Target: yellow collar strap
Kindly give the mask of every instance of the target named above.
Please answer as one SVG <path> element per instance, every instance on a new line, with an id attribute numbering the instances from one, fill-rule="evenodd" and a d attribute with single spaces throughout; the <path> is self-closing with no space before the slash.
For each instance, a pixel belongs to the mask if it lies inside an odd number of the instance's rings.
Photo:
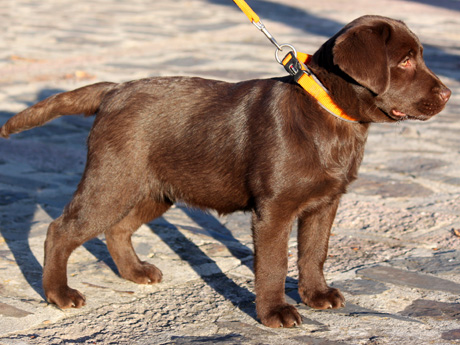
<path id="1" fill-rule="evenodd" d="M 304 53 L 297 52 L 297 58 L 293 52 L 289 52 L 282 61 L 282 64 L 289 73 L 294 76 L 296 82 L 304 88 L 306 92 L 316 99 L 321 106 L 332 115 L 348 122 L 358 123 L 359 121 L 345 113 L 334 101 L 330 96 L 327 90 L 308 67 L 308 64 L 312 56 Z"/>

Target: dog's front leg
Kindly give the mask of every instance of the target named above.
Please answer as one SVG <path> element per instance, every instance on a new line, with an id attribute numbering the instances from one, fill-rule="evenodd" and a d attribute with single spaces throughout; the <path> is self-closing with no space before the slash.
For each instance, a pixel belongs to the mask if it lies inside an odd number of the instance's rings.
<path id="1" fill-rule="evenodd" d="M 305 212 L 299 217 L 298 238 L 299 293 L 304 303 L 313 308 L 318 309 L 326 309 L 339 308 L 345 306 L 345 299 L 338 289 L 328 287 L 323 274 L 323 266 L 327 256 L 329 238 L 331 229 L 337 210 L 340 198 L 339 197 L 331 203 L 326 204 L 312 212 Z"/>
<path id="2" fill-rule="evenodd" d="M 285 302 L 285 281 L 287 272 L 288 244 L 289 235 L 294 217 L 287 217 L 285 212 L 281 210 L 265 210 L 253 212 L 252 223 L 255 253 L 254 267 L 255 273 L 256 307 L 258 316 L 264 325 L 275 328 L 282 327 L 291 327 L 301 324 L 301 318 L 295 307 Z"/>

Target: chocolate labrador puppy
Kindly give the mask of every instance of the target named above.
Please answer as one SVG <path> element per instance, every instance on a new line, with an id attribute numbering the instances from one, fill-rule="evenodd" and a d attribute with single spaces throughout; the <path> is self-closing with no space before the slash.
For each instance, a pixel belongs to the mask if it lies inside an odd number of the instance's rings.
<path id="1" fill-rule="evenodd" d="M 130 236 L 143 224 L 163 215 L 177 200 L 202 209 L 214 209 L 223 214 L 241 210 L 252 212 L 252 227 L 255 251 L 255 282 L 257 314 L 263 324 L 272 327 L 291 327 L 302 322 L 296 309 L 285 302 L 284 287 L 287 271 L 288 238 L 292 223 L 298 218 L 299 293 L 304 303 L 316 309 L 339 308 L 344 306 L 344 298 L 338 289 L 328 287 L 322 272 L 327 253 L 330 231 L 341 196 L 356 177 L 362 158 L 370 122 L 396 122 L 408 119 L 427 120 L 443 109 L 451 93 L 425 65 L 419 40 L 402 22 L 378 16 L 366 16 L 355 20 L 330 39 L 314 54 L 310 67 L 340 108 L 358 121 L 348 122 L 334 116 L 325 110 L 290 77 L 232 83 L 185 77 L 152 78 L 118 84 L 103 82 L 53 96 L 12 117 L 1 129 L 2 138 L 41 125 L 59 116 L 82 113 L 96 116 L 88 141 L 88 153 L 85 171 L 72 200 L 65 208 L 62 215 L 50 224 L 46 240 L 43 285 L 47 300 L 61 308 L 80 307 L 85 304 L 84 295 L 68 286 L 66 267 L 69 256 L 74 249 L 97 235 L 105 234 L 108 248 L 122 276 L 137 283 L 150 284 L 161 282 L 162 273 L 155 265 L 140 261 L 133 249 Z"/>

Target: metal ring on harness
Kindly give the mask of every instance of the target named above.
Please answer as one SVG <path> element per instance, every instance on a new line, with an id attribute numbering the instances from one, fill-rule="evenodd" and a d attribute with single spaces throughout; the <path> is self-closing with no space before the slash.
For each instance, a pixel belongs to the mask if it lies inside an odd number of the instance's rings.
<path id="1" fill-rule="evenodd" d="M 275 57 L 278 63 L 282 64 L 282 61 L 278 55 L 279 52 L 281 52 L 283 47 L 286 47 L 291 48 L 289 49 L 293 51 L 295 57 L 297 57 L 297 52 L 295 48 L 295 47 L 290 44 L 282 44 L 280 45 L 281 49 L 277 49 L 275 52 Z"/>

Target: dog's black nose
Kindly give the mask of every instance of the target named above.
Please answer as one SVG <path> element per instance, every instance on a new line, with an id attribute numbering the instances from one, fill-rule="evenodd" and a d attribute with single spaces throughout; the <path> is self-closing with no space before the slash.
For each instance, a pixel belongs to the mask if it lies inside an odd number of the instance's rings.
<path id="1" fill-rule="evenodd" d="M 451 95 L 451 90 L 446 87 L 444 87 L 440 92 L 440 96 L 443 101 L 446 102 L 448 101 Z"/>

